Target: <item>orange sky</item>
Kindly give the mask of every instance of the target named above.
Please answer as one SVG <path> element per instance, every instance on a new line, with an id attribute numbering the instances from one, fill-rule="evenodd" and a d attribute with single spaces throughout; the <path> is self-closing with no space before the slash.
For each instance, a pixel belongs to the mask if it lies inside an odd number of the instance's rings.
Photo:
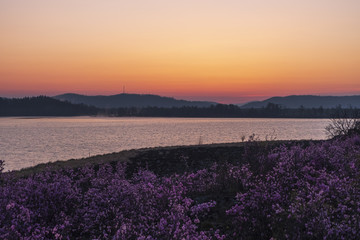
<path id="1" fill-rule="evenodd" d="M 116 94 L 123 91 L 123 85 L 130 93 L 151 93 L 188 99 L 211 100 L 227 103 L 236 103 L 278 95 L 304 94 L 335 95 L 360 94 L 360 0 L 304 0 L 300 1 L 242 0 L 184 0 L 180 1 L 160 0 L 102 0 L 73 1 L 67 0 L 0 0 L 0 96 L 54 95 L 69 92 L 84 94 Z"/>

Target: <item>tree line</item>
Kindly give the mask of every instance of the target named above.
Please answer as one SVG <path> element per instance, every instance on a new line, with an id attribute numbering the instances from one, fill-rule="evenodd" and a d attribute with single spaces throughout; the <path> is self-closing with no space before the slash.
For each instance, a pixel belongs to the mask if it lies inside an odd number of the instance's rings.
<path id="1" fill-rule="evenodd" d="M 301 107 L 296 109 L 284 108 L 278 104 L 269 103 L 266 107 L 260 108 L 242 108 L 233 104 L 228 105 L 222 104 L 213 105 L 209 107 L 193 107 L 189 106 L 168 108 L 160 107 L 148 107 L 138 108 L 134 107 L 122 108 L 109 108 L 111 109 L 98 108 L 82 104 L 75 104 L 65 101 L 61 101 L 45 96 L 40 96 L 36 97 L 30 97 L 9 99 L 7 98 L 0 98 L 0 116 L 84 116 L 82 115 L 91 116 L 134 117 L 188 117 L 237 118 L 333 118 L 341 112 L 345 112 L 349 116 L 359 116 L 360 109 L 354 108 L 343 108 L 339 106 L 335 108 L 307 108 Z"/>
<path id="2" fill-rule="evenodd" d="M 230 118 L 331 118 L 337 116 L 341 110 L 341 112 L 346 112 L 348 116 L 354 116 L 359 114 L 360 109 L 354 108 L 347 108 L 345 109 L 340 106 L 333 108 L 307 108 L 301 107 L 296 109 L 284 108 L 276 104 L 269 103 L 266 107 L 260 108 L 244 108 L 234 105 L 219 104 L 208 107 L 184 107 L 162 108 L 157 107 L 135 108 L 124 108 L 106 109 L 103 115 L 112 116 L 116 116 L 120 117 L 125 116 L 150 117 L 202 117 L 223 118 L 221 117 Z"/>
<path id="3" fill-rule="evenodd" d="M 0 98 L 0 116 L 70 116 L 93 115 L 97 115 L 99 110 L 100 109 L 82 104 L 73 104 L 69 102 L 65 102 L 54 99 L 50 97 L 42 96 L 36 97 L 14 98 L 11 99 L 7 98 Z"/>

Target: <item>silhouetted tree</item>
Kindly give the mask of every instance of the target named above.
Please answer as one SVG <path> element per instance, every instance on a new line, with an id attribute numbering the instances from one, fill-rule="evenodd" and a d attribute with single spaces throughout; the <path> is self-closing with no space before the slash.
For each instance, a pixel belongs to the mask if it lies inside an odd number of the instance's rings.
<path id="1" fill-rule="evenodd" d="M 333 138 L 334 137 L 354 134 L 355 133 L 359 134 L 360 132 L 360 116 L 359 111 L 353 111 L 355 110 L 351 108 L 349 109 L 342 109 L 341 107 L 337 107 L 334 116 L 329 120 L 331 121 L 329 125 L 325 128 L 327 133 L 329 137 Z"/>

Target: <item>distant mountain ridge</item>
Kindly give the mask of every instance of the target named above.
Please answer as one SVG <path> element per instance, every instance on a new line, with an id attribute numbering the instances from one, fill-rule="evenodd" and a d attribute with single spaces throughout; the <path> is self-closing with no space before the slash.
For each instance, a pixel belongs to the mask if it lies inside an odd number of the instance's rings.
<path id="1" fill-rule="evenodd" d="M 282 108 L 272 103 L 263 108 L 241 108 L 235 105 L 231 105 L 219 104 L 208 107 L 191 107 L 187 106 L 170 108 L 168 107 L 135 107 L 113 108 L 109 109 L 96 107 L 83 104 L 75 104 L 68 101 L 62 101 L 54 98 L 43 96 L 34 97 L 14 98 L 0 98 L 0 116 L 90 116 L 129 117 L 195 117 L 230 118 L 327 118 L 332 117 L 339 112 L 339 108 L 286 108 Z M 360 113 L 360 108 L 345 109 L 349 116 L 355 116 Z"/>
<path id="2" fill-rule="evenodd" d="M 130 94 L 124 93 L 115 95 L 105 96 L 104 95 L 90 96 L 70 93 L 54 96 L 53 98 L 63 101 L 68 101 L 75 104 L 84 104 L 101 108 L 112 108 L 145 107 L 160 107 L 164 108 L 179 107 L 187 106 L 202 107 L 208 107 L 212 105 L 216 105 L 216 102 L 196 101 L 177 100 L 177 99 L 169 97 L 164 97 L 156 95 L 144 94 Z"/>
<path id="3" fill-rule="evenodd" d="M 305 108 L 317 108 L 321 107 L 326 108 L 334 108 L 340 106 L 343 108 L 347 108 L 351 107 L 356 108 L 360 108 L 360 95 L 348 96 L 326 96 L 304 95 L 290 95 L 292 96 L 280 97 L 274 97 L 267 99 L 263 101 L 258 101 L 250 102 L 241 106 L 243 108 L 259 108 L 266 107 L 270 103 L 276 104 L 280 105 L 285 108 L 298 108 L 302 106 Z"/>

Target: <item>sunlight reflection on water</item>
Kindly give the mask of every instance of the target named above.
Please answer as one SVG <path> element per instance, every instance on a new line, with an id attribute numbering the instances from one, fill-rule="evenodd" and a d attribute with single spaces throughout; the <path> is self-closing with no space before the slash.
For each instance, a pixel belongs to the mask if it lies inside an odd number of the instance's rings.
<path id="1" fill-rule="evenodd" d="M 31 166 L 41 163 L 52 161 L 86 157 L 93 155 L 121 151 L 121 150 L 161 146 L 198 144 L 200 139 L 203 144 L 215 143 L 240 142 L 242 136 L 248 136 L 254 133 L 262 139 L 267 136 L 274 137 L 278 140 L 297 139 L 322 139 L 326 137 L 324 129 L 329 120 L 325 119 L 276 119 L 212 118 L 112 118 L 90 117 L 72 117 L 68 118 L 0 118 L 0 159 L 5 160 L 5 170 L 13 170 Z"/>

